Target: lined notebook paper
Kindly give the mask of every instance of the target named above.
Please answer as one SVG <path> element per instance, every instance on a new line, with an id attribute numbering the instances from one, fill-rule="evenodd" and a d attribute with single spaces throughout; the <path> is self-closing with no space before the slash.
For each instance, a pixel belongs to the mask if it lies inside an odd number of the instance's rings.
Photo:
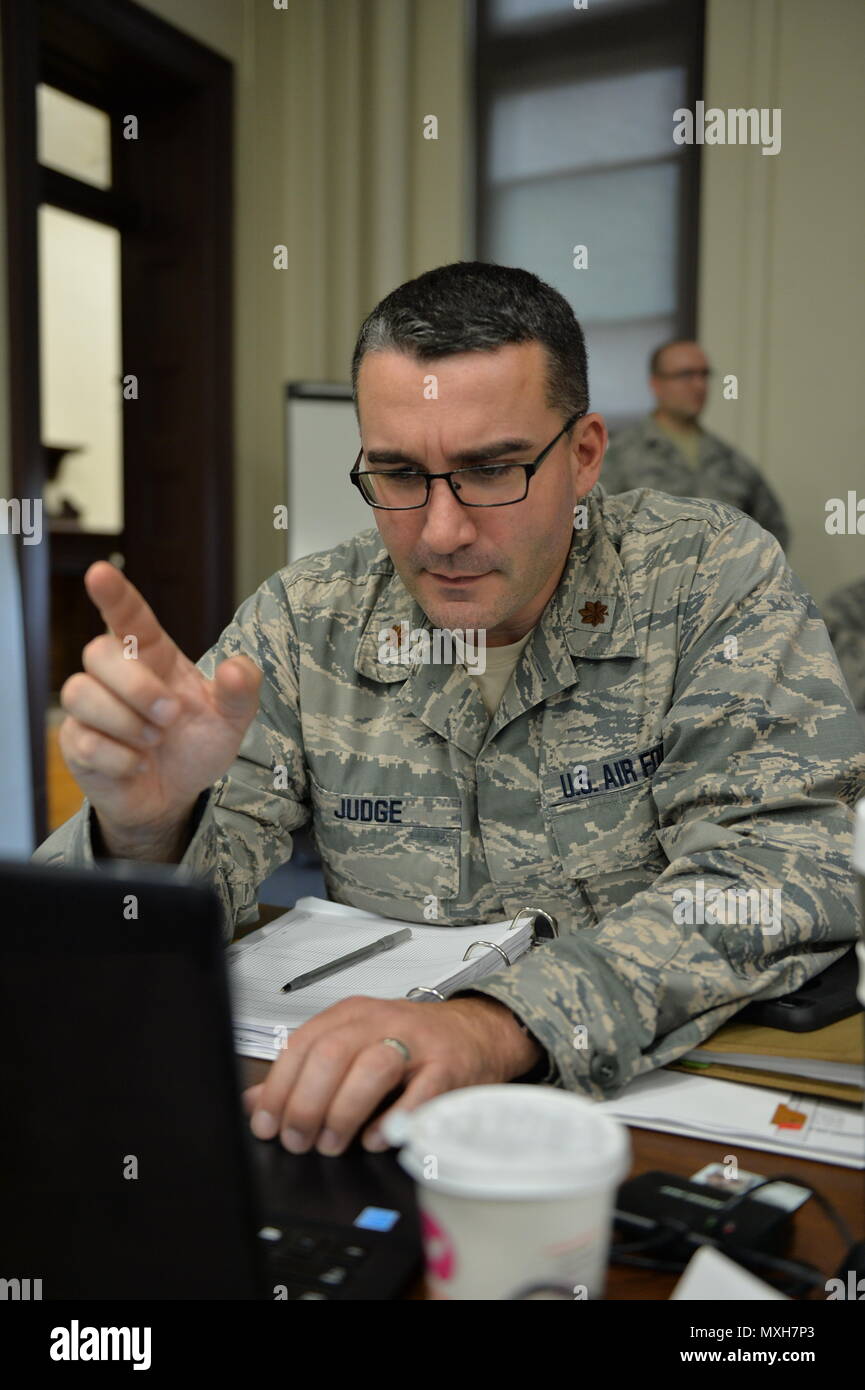
<path id="1" fill-rule="evenodd" d="M 316 1014 L 354 993 L 379 998 L 402 998 L 418 986 L 433 987 L 446 996 L 505 966 L 499 951 L 477 945 L 468 961 L 462 959 L 467 948 L 480 939 L 502 947 L 511 963 L 526 951 L 532 943 L 532 921 L 527 915 L 514 930 L 509 930 L 509 920 L 464 927 L 424 925 L 399 921 L 313 897 L 303 897 L 289 912 L 226 948 L 236 1051 L 243 1055 L 273 1059 L 289 1034 Z M 370 943 L 405 926 L 411 929 L 412 939 L 295 992 L 284 994 L 281 986 L 295 977 Z"/>

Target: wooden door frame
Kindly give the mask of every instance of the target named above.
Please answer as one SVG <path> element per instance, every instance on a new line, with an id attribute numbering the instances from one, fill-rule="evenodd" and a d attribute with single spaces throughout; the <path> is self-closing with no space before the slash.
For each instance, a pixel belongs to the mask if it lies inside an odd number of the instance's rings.
<path id="1" fill-rule="evenodd" d="M 48 80 L 84 100 L 106 107 L 105 92 L 113 84 L 115 96 L 145 79 L 190 95 L 188 120 L 205 124 L 200 155 L 207 169 L 196 169 L 204 205 L 195 234 L 205 225 L 206 320 L 191 330 L 188 356 L 207 383 L 188 410 L 203 463 L 190 460 L 201 505 L 195 544 L 202 563 L 195 610 L 201 650 L 214 641 L 234 610 L 233 479 L 233 375 L 232 172 L 233 68 L 227 60 L 129 0 L 0 0 L 2 30 L 6 187 L 11 487 L 13 497 L 42 497 L 45 478 L 40 427 L 40 374 L 38 294 L 38 206 L 46 197 L 46 176 L 37 162 L 36 84 Z M 49 697 L 50 583 L 50 532 L 45 524 L 41 545 L 17 544 L 22 590 L 36 844 L 48 834 L 44 719 Z M 101 194 L 102 206 L 124 207 L 123 192 Z M 63 174 L 50 178 L 51 202 L 63 188 Z M 188 158 L 189 128 L 184 132 L 181 158 Z M 128 463 L 129 437 L 124 416 L 124 455 Z M 91 214 L 96 216 L 101 197 L 95 189 Z M 140 437 L 134 442 L 139 463 L 144 452 Z M 123 273 L 125 306 L 131 278 Z M 81 193 L 69 188 L 70 207 Z M 124 331 L 124 362 L 129 347 Z"/>

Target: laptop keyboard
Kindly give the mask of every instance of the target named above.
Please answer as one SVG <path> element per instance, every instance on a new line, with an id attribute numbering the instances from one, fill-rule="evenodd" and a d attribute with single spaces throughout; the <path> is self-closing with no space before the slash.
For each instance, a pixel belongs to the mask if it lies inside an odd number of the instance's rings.
<path id="1" fill-rule="evenodd" d="M 356 1297 L 357 1275 L 372 1251 L 362 1241 L 329 1235 L 312 1226 L 294 1225 L 290 1227 L 265 1226 L 258 1233 L 266 1252 L 266 1264 L 269 1283 L 280 1286 L 279 1292 L 289 1300 L 302 1299 L 315 1300 Z"/>

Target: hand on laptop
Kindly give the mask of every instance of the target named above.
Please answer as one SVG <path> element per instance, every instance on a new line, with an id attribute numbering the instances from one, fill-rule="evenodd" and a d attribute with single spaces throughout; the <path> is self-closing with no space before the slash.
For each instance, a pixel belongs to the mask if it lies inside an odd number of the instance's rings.
<path id="1" fill-rule="evenodd" d="M 279 1133 L 283 1145 L 295 1152 L 305 1152 L 316 1144 L 321 1153 L 336 1154 L 347 1148 L 362 1125 L 364 1148 L 387 1148 L 386 1142 L 372 1143 L 384 1115 L 366 1124 L 382 1100 L 401 1083 L 405 1088 L 392 1109 L 411 1110 L 440 1093 L 470 1085 L 498 1084 L 526 1074 L 538 1062 L 542 1049 L 524 1034 L 508 1009 L 489 997 L 460 998 L 437 1003 L 352 996 L 322 1011 L 291 1034 L 264 1082 L 246 1089 L 243 1099 L 256 1137 L 269 1140 Z M 406 1062 L 398 1050 L 381 1042 L 391 1036 L 408 1047 L 412 1061 Z M 290 1130 L 301 1136 L 294 1142 Z"/>
<path id="2" fill-rule="evenodd" d="M 257 711 L 261 672 L 249 658 L 238 655 L 219 664 L 213 680 L 207 680 L 167 635 L 137 589 L 110 562 L 96 562 L 87 571 L 84 585 L 110 631 L 91 641 L 82 652 L 84 670 L 66 680 L 59 699 L 67 714 L 59 733 L 60 749 L 73 775 L 95 809 L 107 849 L 113 854 L 145 859 L 170 859 L 179 853 L 188 819 L 200 792 L 217 780 L 234 761 L 244 734 Z"/>

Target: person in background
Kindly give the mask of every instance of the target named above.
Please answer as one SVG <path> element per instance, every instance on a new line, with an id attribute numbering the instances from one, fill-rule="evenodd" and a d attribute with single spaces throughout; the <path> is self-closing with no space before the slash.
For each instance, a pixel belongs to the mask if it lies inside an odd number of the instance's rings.
<path id="1" fill-rule="evenodd" d="M 865 577 L 834 591 L 820 607 L 854 705 L 865 723 Z"/>
<path id="2" fill-rule="evenodd" d="M 756 467 L 740 452 L 700 426 L 699 417 L 705 406 L 711 369 L 703 349 L 695 341 L 673 340 L 655 349 L 650 360 L 650 385 L 658 407 L 643 421 L 614 435 L 607 449 L 600 481 L 609 494 L 645 487 L 675 495 L 713 498 L 735 506 L 776 537 L 785 550 L 790 535 L 780 503 Z"/>

